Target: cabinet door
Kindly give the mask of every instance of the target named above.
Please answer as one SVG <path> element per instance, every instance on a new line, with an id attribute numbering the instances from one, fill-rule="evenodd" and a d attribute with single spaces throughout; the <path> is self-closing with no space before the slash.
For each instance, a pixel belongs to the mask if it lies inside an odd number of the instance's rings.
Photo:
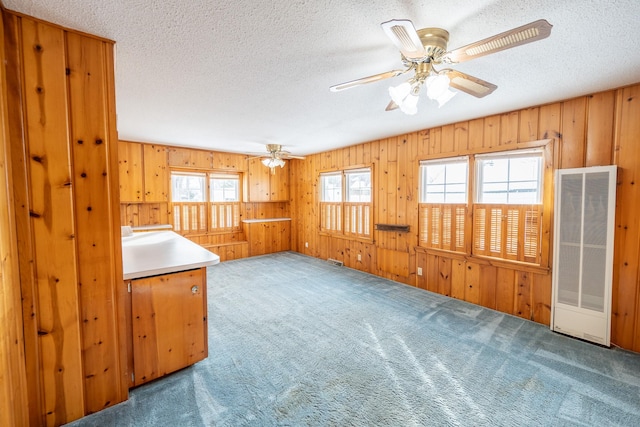
<path id="1" fill-rule="evenodd" d="M 206 285 L 206 270 L 202 268 L 188 271 L 132 280 L 132 321 L 135 385 L 139 385 L 190 365 L 207 357 L 208 353 L 207 338 Z"/>
<path id="2" fill-rule="evenodd" d="M 266 202 L 270 201 L 270 169 L 264 166 L 261 162 L 259 158 L 249 160 L 246 195 L 249 199 L 246 201 L 255 202 Z"/>
<path id="3" fill-rule="evenodd" d="M 275 168 L 275 173 L 270 175 L 270 201 L 287 201 L 289 198 L 289 167 L 288 163 L 282 168 Z"/>

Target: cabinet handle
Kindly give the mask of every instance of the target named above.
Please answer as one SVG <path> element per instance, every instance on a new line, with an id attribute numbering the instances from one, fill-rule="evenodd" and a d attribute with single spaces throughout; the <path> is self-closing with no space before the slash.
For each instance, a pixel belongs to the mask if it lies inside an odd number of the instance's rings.
<path id="1" fill-rule="evenodd" d="M 191 290 L 192 294 L 196 294 L 199 290 L 199 287 L 197 285 L 193 285 L 195 286 L 192 286 Z"/>

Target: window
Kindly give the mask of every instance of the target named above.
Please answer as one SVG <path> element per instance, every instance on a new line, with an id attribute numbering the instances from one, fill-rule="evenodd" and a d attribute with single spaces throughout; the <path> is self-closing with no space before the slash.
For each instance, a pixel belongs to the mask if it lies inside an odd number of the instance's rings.
<path id="1" fill-rule="evenodd" d="M 372 189 L 370 168 L 363 168 L 320 174 L 320 225 L 321 231 L 363 238 L 371 238 Z"/>
<path id="2" fill-rule="evenodd" d="M 522 152 L 507 152 L 496 154 L 476 156 L 477 186 L 476 203 L 521 204 L 540 204 L 542 188 L 542 150 Z"/>
<path id="3" fill-rule="evenodd" d="M 194 172 L 171 171 L 171 195 L 174 230 L 183 234 L 231 231 L 240 230 L 240 176 L 236 174 L 226 174 Z"/>
<path id="4" fill-rule="evenodd" d="M 462 157 L 420 162 L 419 242 L 420 246 L 430 248 L 537 264 L 541 262 L 541 247 L 542 201 L 544 156 L 543 149 L 529 149 L 477 155 L 472 160 Z M 473 181 L 473 203 L 469 206 L 469 181 Z M 473 164 L 473 173 L 469 173 L 469 163 Z"/>
<path id="5" fill-rule="evenodd" d="M 466 204 L 467 196 L 468 157 L 442 160 L 420 162 L 420 203 L 449 203 Z"/>
<path id="6" fill-rule="evenodd" d="M 513 151 L 496 154 L 476 156 L 476 171 L 477 183 L 476 202 L 473 207 L 473 254 L 483 255 L 539 264 L 540 260 L 542 182 L 543 150 L 528 150 L 526 151 Z"/>
<path id="7" fill-rule="evenodd" d="M 465 235 L 465 221 L 467 213 L 468 185 L 468 157 L 455 158 L 420 162 L 420 193 L 419 216 L 419 246 L 462 252 L 466 252 Z"/>

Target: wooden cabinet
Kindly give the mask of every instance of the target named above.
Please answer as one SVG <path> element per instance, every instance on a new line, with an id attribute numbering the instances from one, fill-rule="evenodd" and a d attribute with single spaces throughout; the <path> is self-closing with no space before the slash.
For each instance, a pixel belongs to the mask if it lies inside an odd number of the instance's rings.
<path id="1" fill-rule="evenodd" d="M 243 222 L 243 226 L 246 237 L 249 243 L 249 256 L 254 256 L 283 251 L 290 250 L 291 246 L 290 237 L 290 219 L 267 219 L 265 220 L 248 220 Z"/>
<path id="2" fill-rule="evenodd" d="M 271 174 L 270 169 L 262 164 L 261 159 L 257 158 L 249 160 L 248 173 L 245 182 L 245 201 L 250 202 L 288 201 L 289 193 L 288 187 L 289 183 L 289 165 L 287 164 L 282 168 L 277 167 L 274 171 L 275 173 Z"/>
<path id="3" fill-rule="evenodd" d="M 195 363 L 207 357 L 208 353 L 207 330 L 206 283 L 206 268 L 131 280 L 131 299 L 134 385 L 142 384 Z"/>
<path id="4" fill-rule="evenodd" d="M 119 141 L 118 146 L 120 191 L 120 201 L 133 203 L 148 202 L 168 202 L 169 192 L 169 178 L 167 170 L 167 148 L 162 146 L 123 141 Z"/>

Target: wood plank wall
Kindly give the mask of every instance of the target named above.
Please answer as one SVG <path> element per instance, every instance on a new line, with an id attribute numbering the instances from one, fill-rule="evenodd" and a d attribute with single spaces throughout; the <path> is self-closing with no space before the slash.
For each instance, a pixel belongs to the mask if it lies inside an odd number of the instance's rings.
<path id="1" fill-rule="evenodd" d="M 418 170 L 419 160 L 519 148 L 540 140 L 549 140 L 545 180 L 552 181 L 553 169 L 614 164 L 620 167 L 616 222 L 612 330 L 612 342 L 626 349 L 640 351 L 640 219 L 636 211 L 640 188 L 636 183 L 640 177 L 640 84 L 554 103 L 457 123 L 320 153 L 292 163 L 291 175 L 298 178 L 291 184 L 292 249 L 311 256 L 341 260 L 347 266 L 549 325 L 550 321 L 551 289 L 551 267 L 553 196 L 552 187 L 545 190 L 543 206 L 543 268 L 534 268 L 506 262 L 497 262 L 418 248 Z M 367 241 L 324 235 L 319 232 L 318 198 L 319 172 L 356 166 L 371 165 L 373 169 L 374 189 L 374 223 L 410 224 L 410 233 L 374 232 L 373 240 Z M 416 275 L 418 267 L 422 269 L 423 276 Z"/>
<path id="2" fill-rule="evenodd" d="M 120 192 L 121 200 L 120 208 L 122 225 L 136 226 L 162 224 L 172 224 L 172 213 L 170 207 L 170 171 L 174 169 L 192 171 L 239 172 L 243 179 L 248 179 L 249 165 L 246 155 L 136 142 L 119 141 Z M 241 230 L 237 232 L 186 234 L 185 237 L 211 250 L 220 256 L 222 261 L 247 257 L 249 252 L 245 233 Z M 277 218 L 290 216 L 288 202 L 241 202 L 241 219 Z M 261 169 L 266 171 L 266 182 L 268 186 L 270 176 L 267 168 L 260 164 Z M 288 173 L 289 167 L 276 171 L 281 174 Z"/>
<path id="3" fill-rule="evenodd" d="M 113 42 L 78 33 L 23 15 L 3 11 L 6 87 L 3 96 L 9 104 L 8 121 L 15 213 L 17 250 L 22 301 L 21 313 L 24 326 L 24 361 L 26 368 L 28 403 L 22 410 L 28 412 L 30 425 L 60 425 L 125 400 L 128 394 L 127 385 L 126 351 L 122 341 L 125 289 L 122 285 L 118 198 L 117 139 L 115 124 L 115 87 L 113 77 Z"/>
<path id="4" fill-rule="evenodd" d="M 16 228 L 13 205 L 13 181 L 12 177 L 9 123 L 8 112 L 10 108 L 7 101 L 7 79 L 5 67 L 0 67 L 0 82 L 2 97 L 0 97 L 0 373 L 0 426 L 20 426 L 29 424 L 27 385 L 21 300 Z M 6 58 L 4 44 L 4 17 L 0 22 L 0 34 L 2 38 L 0 45 L 0 58 Z"/>

